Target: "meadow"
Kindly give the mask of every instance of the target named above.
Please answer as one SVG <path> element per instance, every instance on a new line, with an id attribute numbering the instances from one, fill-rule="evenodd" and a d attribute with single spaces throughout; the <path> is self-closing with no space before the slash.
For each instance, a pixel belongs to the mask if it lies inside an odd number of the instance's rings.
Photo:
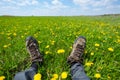
<path id="1" fill-rule="evenodd" d="M 10 80 L 14 77 L 15 73 L 22 71 L 29 68 L 31 63 L 30 60 L 29 54 L 26 50 L 25 41 L 26 37 L 31 36 L 35 37 L 38 41 L 39 45 L 39 48 L 41 52 L 44 57 L 44 62 L 42 66 L 40 67 L 38 73 L 42 74 L 41 80 L 65 80 L 71 80 L 70 70 L 69 66 L 66 61 L 72 49 L 72 45 L 74 41 L 77 37 L 81 35 L 86 37 L 87 41 L 86 47 L 84 55 L 83 54 L 84 60 L 83 65 L 86 73 L 90 78 L 92 80 L 120 80 L 120 16 L 65 16 L 60 16 L 52 17 L 54 16 L 40 17 L 31 16 L 29 17 L 17 17 L 1 16 L 0 19 L 0 72 L 0 76 L 2 76 L 6 78 L 3 80 Z M 64 79 L 62 79 L 61 73 L 66 73 L 67 77 Z"/>

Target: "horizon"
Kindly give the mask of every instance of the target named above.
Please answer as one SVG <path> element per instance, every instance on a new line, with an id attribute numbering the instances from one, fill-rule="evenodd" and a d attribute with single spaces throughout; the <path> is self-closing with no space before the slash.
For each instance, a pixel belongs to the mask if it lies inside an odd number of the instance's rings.
<path id="1" fill-rule="evenodd" d="M 120 14 L 103 14 L 99 15 L 61 15 L 63 16 L 59 15 L 55 15 L 55 17 L 60 16 L 62 17 L 67 16 L 65 17 L 69 16 L 67 17 L 71 16 L 69 17 L 76 16 L 113 16 L 111 15 L 115 16 L 120 15 Z M 0 15 L 1 16 L 5 17 L 4 16 L 6 17 L 7 16 L 13 17 L 11 16 L 15 17 L 13 16 L 18 16 L 19 18 L 19 16 L 23 17 L 21 16 L 25 17 L 34 16 L 32 17 L 36 16 L 40 17 L 38 16 L 43 17 L 41 16 L 45 17 L 43 16 L 47 17 L 47 15 L 42 16 L 44 15 L 40 16 L 42 15 Z M 54 15 L 49 15 L 50 17 L 54 17 Z"/>
<path id="2" fill-rule="evenodd" d="M 1 0 L 0 5 L 0 16 L 4 15 L 21 16 L 95 16 L 99 15 L 114 14 L 120 14 L 120 1 L 118 0 L 101 0 L 95 1 L 97 0 L 83 0 L 85 1 L 81 0 L 23 0 L 25 1 L 21 0 Z"/>

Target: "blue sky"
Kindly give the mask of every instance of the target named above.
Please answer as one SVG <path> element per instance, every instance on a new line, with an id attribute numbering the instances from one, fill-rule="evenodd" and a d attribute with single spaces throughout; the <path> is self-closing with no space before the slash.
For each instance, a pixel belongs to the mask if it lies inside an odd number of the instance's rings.
<path id="1" fill-rule="evenodd" d="M 82 15 L 93 15 L 110 14 L 116 14 L 120 13 L 120 0 L 1 0 L 0 3 L 0 15 L 10 15 L 27 16 L 33 15 L 40 16 L 65 16 Z"/>

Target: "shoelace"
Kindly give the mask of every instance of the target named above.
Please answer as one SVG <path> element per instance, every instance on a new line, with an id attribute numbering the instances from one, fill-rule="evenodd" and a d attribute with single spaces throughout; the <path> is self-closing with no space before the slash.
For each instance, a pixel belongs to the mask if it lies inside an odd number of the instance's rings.
<path id="1" fill-rule="evenodd" d="M 35 53 L 39 53 L 39 52 L 37 48 L 37 45 L 34 43 L 30 43 L 29 48 L 30 52 L 33 58 L 34 57 L 39 55 L 37 54 Z"/>
<path id="2" fill-rule="evenodd" d="M 83 45 L 79 45 L 79 43 L 76 47 L 76 51 L 75 49 L 74 54 L 80 58 L 83 54 L 84 50 L 84 49 Z"/>

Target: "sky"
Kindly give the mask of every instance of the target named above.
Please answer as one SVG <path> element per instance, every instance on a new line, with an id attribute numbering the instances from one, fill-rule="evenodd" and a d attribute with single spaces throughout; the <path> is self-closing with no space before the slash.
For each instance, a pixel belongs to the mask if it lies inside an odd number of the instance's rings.
<path id="1" fill-rule="evenodd" d="M 39 16 L 71 16 L 88 15 L 94 15 L 111 14 L 119 14 L 120 12 L 120 0 L 0 0 L 0 15 L 7 15 L 24 16 L 32 16 L 30 15 Z"/>

